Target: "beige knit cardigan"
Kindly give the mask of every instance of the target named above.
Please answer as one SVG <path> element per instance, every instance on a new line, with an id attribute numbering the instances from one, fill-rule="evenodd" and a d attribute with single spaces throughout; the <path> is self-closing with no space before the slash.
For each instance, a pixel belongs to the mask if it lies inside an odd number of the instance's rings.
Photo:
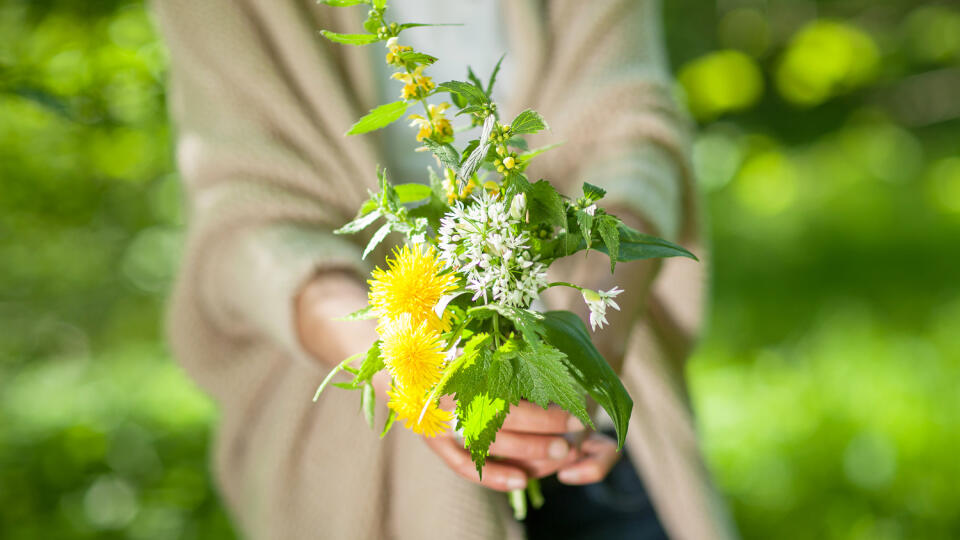
<path id="1" fill-rule="evenodd" d="M 522 538 L 522 528 L 508 516 L 506 497 L 458 478 L 409 430 L 395 428 L 383 441 L 363 424 L 354 393 L 330 391 L 316 404 L 310 397 L 335 358 L 316 359 L 305 353 L 294 331 L 293 300 L 300 287 L 319 271 L 335 268 L 367 273 L 356 244 L 329 233 L 351 217 L 373 183 L 378 152 L 375 136 L 344 138 L 342 133 L 377 101 L 373 62 L 382 62 L 383 50 L 332 45 L 318 36 L 318 28 L 356 32 L 363 10 L 330 8 L 307 0 L 156 0 L 155 7 L 172 55 L 170 105 L 178 131 L 177 157 L 187 194 L 189 224 L 186 251 L 169 314 L 170 340 L 181 364 L 218 403 L 221 413 L 214 452 L 215 477 L 241 534 L 258 539 L 327 538 L 339 539 Z M 659 8 L 655 0 L 511 0 L 502 2 L 517 68 L 516 102 L 505 107 L 505 116 L 532 106 L 552 123 L 550 139 L 567 141 L 533 173 L 569 188 L 585 178 L 609 188 L 611 198 L 636 211 L 654 231 L 677 240 L 701 254 L 683 121 L 671 103 L 659 28 Z M 683 379 L 683 364 L 700 317 L 705 264 L 673 259 L 662 266 L 635 323 L 621 374 L 635 402 L 627 445 L 667 530 L 678 539 L 728 538 L 732 533 L 712 491 L 698 446 Z"/>

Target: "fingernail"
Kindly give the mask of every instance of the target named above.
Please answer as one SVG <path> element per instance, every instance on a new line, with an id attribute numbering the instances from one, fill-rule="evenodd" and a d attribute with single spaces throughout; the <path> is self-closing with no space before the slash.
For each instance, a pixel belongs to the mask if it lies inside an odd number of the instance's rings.
<path id="1" fill-rule="evenodd" d="M 568 454 L 569 447 L 566 441 L 562 439 L 556 439 L 549 444 L 548 449 L 548 456 L 553 459 L 563 459 Z"/>
<path id="2" fill-rule="evenodd" d="M 579 474 L 577 470 L 573 469 L 566 469 L 558 472 L 557 475 L 559 481 L 566 483 L 576 483 L 579 479 Z"/>
<path id="3" fill-rule="evenodd" d="M 523 489 L 526 487 L 526 482 L 525 478 L 514 476 L 508 478 L 507 483 L 507 487 L 512 490 Z"/>
<path id="4" fill-rule="evenodd" d="M 581 421 L 577 418 L 572 416 L 567 420 L 567 431 L 582 431 L 586 428 Z"/>

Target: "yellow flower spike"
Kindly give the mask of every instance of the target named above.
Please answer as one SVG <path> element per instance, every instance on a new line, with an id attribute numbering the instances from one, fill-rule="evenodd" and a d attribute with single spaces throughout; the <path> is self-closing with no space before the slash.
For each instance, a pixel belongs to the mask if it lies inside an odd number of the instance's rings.
<path id="1" fill-rule="evenodd" d="M 381 339 L 380 349 L 385 365 L 395 380 L 403 387 L 418 388 L 427 388 L 433 386 L 441 379 L 445 356 L 440 333 L 426 321 L 415 323 L 409 314 L 405 313 L 394 319 L 382 320 L 377 329 Z"/>
<path id="2" fill-rule="evenodd" d="M 394 386 L 387 394 L 389 398 L 388 407 L 396 412 L 397 419 L 403 421 L 406 427 L 416 433 L 431 437 L 441 434 L 451 427 L 449 423 L 453 420 L 453 413 L 441 409 L 434 403 L 430 403 L 421 420 L 420 416 L 426 403 L 426 399 L 429 389 L 424 390 Z"/>
<path id="3" fill-rule="evenodd" d="M 516 163 L 515 158 L 512 156 L 507 156 L 503 161 L 503 166 L 507 169 L 513 169 Z"/>
<path id="4" fill-rule="evenodd" d="M 499 197 L 500 191 L 500 186 L 494 181 L 490 180 L 483 184 L 483 188 L 487 190 L 490 195 L 494 196 Z"/>
<path id="5" fill-rule="evenodd" d="M 443 267 L 432 248 L 423 249 L 418 244 L 412 248 L 405 245 L 395 251 L 393 258 L 387 260 L 388 266 L 387 270 L 377 268 L 373 271 L 370 286 L 369 301 L 374 311 L 381 319 L 393 319 L 404 313 L 410 314 L 417 323 L 428 319 L 440 298 L 456 288 L 455 282 L 456 278 L 453 274 L 441 274 Z"/>

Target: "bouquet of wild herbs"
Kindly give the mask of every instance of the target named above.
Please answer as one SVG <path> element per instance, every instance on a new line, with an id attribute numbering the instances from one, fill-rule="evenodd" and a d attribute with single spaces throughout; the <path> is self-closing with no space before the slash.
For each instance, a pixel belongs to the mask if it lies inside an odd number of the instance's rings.
<path id="1" fill-rule="evenodd" d="M 364 257 L 392 232 L 404 234 L 406 243 L 394 251 L 385 268 L 372 272 L 368 307 L 346 318 L 377 318 L 379 339 L 364 354 L 346 359 L 335 368 L 318 389 L 317 396 L 339 371 L 350 372 L 354 379 L 334 385 L 361 391 L 362 408 L 371 427 L 374 419 L 373 374 L 386 368 L 392 378 L 384 435 L 396 419 L 415 432 L 430 437 L 449 429 L 454 418 L 480 475 L 490 446 L 512 405 L 524 398 L 545 408 L 553 402 L 592 427 L 585 400 L 588 395 L 607 411 L 615 426 L 619 446 L 624 440 L 633 402 L 614 371 L 598 352 L 581 320 L 570 311 L 538 311 L 533 305 L 545 288 L 561 286 L 579 290 L 589 310 L 592 328 L 605 325 L 607 308 L 619 309 L 615 299 L 623 290 L 593 291 L 568 282 L 548 282 L 547 270 L 555 260 L 591 249 L 608 254 L 612 272 L 616 263 L 650 258 L 694 255 L 677 245 L 633 230 L 598 205 L 605 193 L 602 188 L 585 183 L 576 200 L 562 195 L 546 180 L 531 182 L 524 173 L 531 161 L 550 148 L 529 149 L 524 137 L 548 128 L 539 113 L 527 109 L 508 122 L 500 118 L 491 94 L 499 63 L 485 85 L 470 69 L 467 81 L 434 82 L 425 72 L 438 58 L 399 43 L 402 31 L 427 24 L 386 22 L 386 0 L 325 0 L 328 5 L 342 7 L 365 4 L 369 10 L 362 34 L 321 33 L 332 41 L 349 45 L 386 44 L 386 63 L 397 70 L 392 77 L 402 84 L 400 100 L 377 107 L 351 127 L 347 135 L 366 134 L 407 116 L 423 149 L 434 154 L 441 173 L 429 169 L 429 184 L 390 184 L 384 170 L 378 170 L 379 188 L 361 207 L 356 218 L 335 232 L 353 235 L 380 221 L 364 252 Z M 481 132 L 459 149 L 449 114 L 451 107 Z M 456 404 L 453 413 L 437 407 L 440 396 L 452 395 Z M 520 515 L 526 502 L 521 491 L 510 498 Z M 429 102 L 445 94 L 451 102 Z M 408 115 L 412 107 L 422 111 Z"/>

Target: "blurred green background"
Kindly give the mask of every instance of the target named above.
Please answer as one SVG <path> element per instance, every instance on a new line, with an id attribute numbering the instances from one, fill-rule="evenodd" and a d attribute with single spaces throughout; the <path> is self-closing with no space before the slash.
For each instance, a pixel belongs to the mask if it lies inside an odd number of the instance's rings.
<path id="1" fill-rule="evenodd" d="M 708 458 L 745 538 L 930 539 L 960 536 L 960 248 L 960 4 L 909 1 L 667 0 L 664 12 L 667 39 L 679 93 L 701 126 L 693 154 L 710 212 L 715 271 L 710 329 L 688 372 Z M 162 338 L 162 310 L 179 255 L 183 214 L 164 102 L 166 52 L 139 1 L 0 0 L 0 535 L 4 538 L 229 538 L 235 535 L 211 486 L 207 465 L 208 437 L 217 411 L 170 359 Z"/>

